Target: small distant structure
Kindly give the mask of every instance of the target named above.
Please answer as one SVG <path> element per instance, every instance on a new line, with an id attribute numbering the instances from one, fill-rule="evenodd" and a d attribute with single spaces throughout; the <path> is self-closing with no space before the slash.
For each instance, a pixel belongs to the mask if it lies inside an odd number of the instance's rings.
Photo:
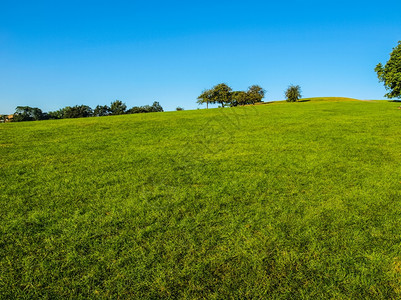
<path id="1" fill-rule="evenodd" d="M 14 115 L 12 114 L 10 115 L 0 115 L 0 123 L 11 122 L 14 117 Z"/>

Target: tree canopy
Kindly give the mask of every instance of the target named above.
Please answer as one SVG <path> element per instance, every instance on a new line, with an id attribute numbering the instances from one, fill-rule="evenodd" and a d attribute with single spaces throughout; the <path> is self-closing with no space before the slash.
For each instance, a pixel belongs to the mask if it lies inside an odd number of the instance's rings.
<path id="1" fill-rule="evenodd" d="M 232 97 L 230 105 L 232 106 L 245 105 L 248 103 L 248 96 L 247 92 L 243 91 L 236 91 L 232 92 Z"/>
<path id="2" fill-rule="evenodd" d="M 227 105 L 232 106 L 245 105 L 250 104 L 254 104 L 258 102 L 261 102 L 265 95 L 265 90 L 261 87 L 257 85 L 253 85 L 249 87 L 247 91 L 233 91 L 231 87 L 224 83 L 221 83 L 216 85 L 210 89 L 204 90 L 198 98 L 197 104 L 202 104 L 206 103 L 208 108 L 208 103 L 213 104 L 218 103 L 223 107 Z"/>
<path id="3" fill-rule="evenodd" d="M 401 41 L 399 41 L 397 46 L 393 50 L 388 61 L 384 66 L 380 63 L 376 66 L 375 71 L 376 72 L 380 82 L 383 82 L 385 87 L 388 91 L 385 95 L 385 97 L 390 98 L 401 98 Z"/>
<path id="4" fill-rule="evenodd" d="M 226 104 L 230 104 L 231 102 L 231 94 L 232 88 L 227 85 L 228 84 L 222 83 L 213 87 L 212 92 L 212 96 L 215 103 L 219 103 L 223 108 L 225 105 Z"/>
<path id="5" fill-rule="evenodd" d="M 266 92 L 263 88 L 258 85 L 253 85 L 249 87 L 247 93 L 247 98 L 249 103 L 246 104 L 253 104 L 259 102 L 261 102 L 265 95 L 265 91 Z"/>
<path id="6" fill-rule="evenodd" d="M 43 119 L 44 115 L 44 114 L 41 109 L 34 107 L 34 108 L 27 106 L 18 106 L 15 111 L 13 121 L 30 121 L 39 120 Z"/>
<path id="7" fill-rule="evenodd" d="M 164 111 L 162 107 L 159 102 L 155 101 L 154 101 L 152 105 L 152 106 L 147 105 L 143 106 L 137 106 L 133 107 L 125 112 L 128 114 L 141 113 L 158 112 L 162 112 Z"/>
<path id="8" fill-rule="evenodd" d="M 205 103 L 206 103 L 207 107 L 207 109 L 210 102 L 211 104 L 215 103 L 213 99 L 213 94 L 212 89 L 208 89 L 210 90 L 204 90 L 198 98 L 197 103 L 201 105 Z"/>
<path id="9" fill-rule="evenodd" d="M 109 109 L 111 114 L 114 115 L 120 115 L 125 113 L 127 108 L 126 104 L 119 100 L 115 100 L 115 101 L 111 103 L 110 109 Z"/>
<path id="10" fill-rule="evenodd" d="M 301 89 L 299 85 L 290 85 L 285 92 L 286 101 L 289 102 L 295 102 L 299 100 L 302 96 L 301 93 Z"/>
<path id="11" fill-rule="evenodd" d="M 93 115 L 93 111 L 89 106 L 85 105 L 75 105 L 77 106 L 70 107 L 68 106 L 63 109 L 63 117 L 66 118 L 76 118 L 89 117 Z"/>
<path id="12" fill-rule="evenodd" d="M 111 112 L 110 107 L 106 105 L 97 105 L 95 109 L 94 110 L 93 115 L 96 116 L 106 116 L 110 114 Z"/>

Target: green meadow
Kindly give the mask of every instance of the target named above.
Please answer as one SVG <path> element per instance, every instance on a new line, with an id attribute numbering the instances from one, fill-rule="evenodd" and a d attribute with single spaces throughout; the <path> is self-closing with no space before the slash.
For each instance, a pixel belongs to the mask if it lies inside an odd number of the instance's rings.
<path id="1" fill-rule="evenodd" d="M 360 101 L 344 98 L 314 98 L 295 103 L 281 102 L 242 107 L 0 124 L 0 299 L 125 299 L 363 299 L 401 299 L 401 116 L 400 103 L 385 101 Z"/>

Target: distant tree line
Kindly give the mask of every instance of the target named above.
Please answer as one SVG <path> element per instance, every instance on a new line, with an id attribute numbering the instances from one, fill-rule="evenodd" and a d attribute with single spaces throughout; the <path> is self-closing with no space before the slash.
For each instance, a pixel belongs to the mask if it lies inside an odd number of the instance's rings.
<path id="1" fill-rule="evenodd" d="M 156 112 L 162 112 L 164 111 L 161 105 L 156 101 L 151 105 L 139 106 L 135 106 L 129 109 L 128 110 L 126 104 L 119 100 L 112 102 L 110 106 L 106 105 L 97 105 L 95 109 L 93 109 L 86 105 L 77 105 L 72 107 L 68 106 L 56 111 L 44 112 L 39 108 L 26 106 L 19 106 L 17 107 L 12 120 L 14 122 L 26 121 L 45 120 L 54 119 L 77 118 L 91 117 L 115 115 L 143 113 Z"/>
<path id="2" fill-rule="evenodd" d="M 197 103 L 200 104 L 206 104 L 208 109 L 208 104 L 220 104 L 222 107 L 227 106 L 233 106 L 253 104 L 261 102 L 265 95 L 265 90 L 261 87 L 257 85 L 253 85 L 249 87 L 247 91 L 233 91 L 231 87 L 224 83 L 216 85 L 210 89 L 204 90 L 198 98 Z"/>

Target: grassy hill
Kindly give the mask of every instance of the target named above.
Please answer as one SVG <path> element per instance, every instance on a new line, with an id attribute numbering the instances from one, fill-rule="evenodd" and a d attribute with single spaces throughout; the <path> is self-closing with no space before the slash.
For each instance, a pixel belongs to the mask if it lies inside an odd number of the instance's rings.
<path id="1" fill-rule="evenodd" d="M 242 298 L 339 298 L 401 298 L 401 133 L 399 104 L 385 101 L 344 101 L 320 98 L 298 103 L 278 103 L 244 107 L 78 119 L 0 124 L 0 202 L 0 298 L 125 298 L 148 299 L 162 298 L 213 299 Z"/>
<path id="2" fill-rule="evenodd" d="M 303 100 L 304 102 L 309 101 L 316 101 L 333 102 L 340 102 L 357 101 L 361 101 L 361 100 L 353 98 L 341 97 L 314 97 L 312 98 L 307 98 L 301 99 L 301 103 Z"/>

